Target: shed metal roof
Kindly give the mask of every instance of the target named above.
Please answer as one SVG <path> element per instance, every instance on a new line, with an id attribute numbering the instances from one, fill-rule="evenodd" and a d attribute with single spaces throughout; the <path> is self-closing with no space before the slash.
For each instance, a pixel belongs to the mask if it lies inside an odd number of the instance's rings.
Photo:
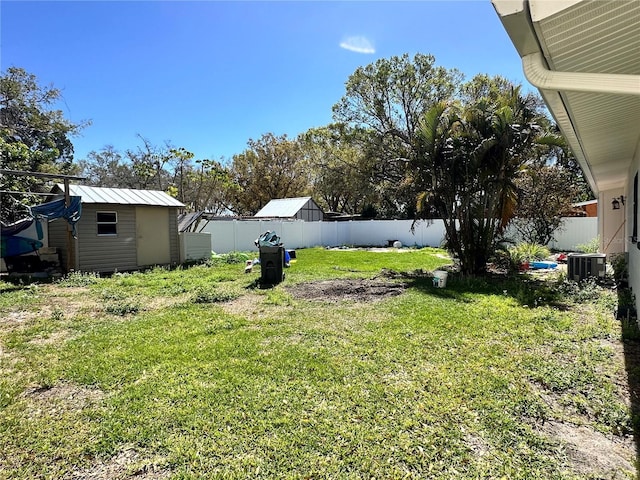
<path id="1" fill-rule="evenodd" d="M 69 185 L 70 195 L 75 196 L 80 196 L 84 204 L 111 204 L 134 205 L 177 207 L 184 207 L 184 204 L 164 192 L 155 190 L 143 190 L 120 188 L 93 187 L 78 185 Z M 57 184 L 57 188 L 64 193 L 64 184 Z"/>
<path id="2" fill-rule="evenodd" d="M 259 211 L 255 215 L 255 217 L 281 217 L 285 218 L 290 217 L 294 217 L 311 199 L 311 197 L 298 197 L 296 198 L 273 199 Z"/>

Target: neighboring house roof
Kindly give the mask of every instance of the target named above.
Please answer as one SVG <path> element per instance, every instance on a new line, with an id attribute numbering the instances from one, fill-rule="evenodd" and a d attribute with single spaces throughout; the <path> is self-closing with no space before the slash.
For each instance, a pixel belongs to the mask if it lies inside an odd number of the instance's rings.
<path id="1" fill-rule="evenodd" d="M 526 77 L 540 92 L 581 166 L 594 193 L 624 187 L 637 145 L 640 128 L 640 1 L 603 0 L 599 1 L 577 0 L 552 1 L 546 0 L 491 0 L 504 27 L 521 57 Z"/>
<path id="2" fill-rule="evenodd" d="M 148 206 L 184 207 L 185 205 L 164 192 L 155 190 L 143 190 L 120 188 L 93 187 L 78 185 L 69 185 L 70 195 L 75 196 L 80 196 L 83 204 L 114 204 Z M 56 187 L 60 193 L 64 192 L 64 184 L 57 184 Z"/>
<path id="3" fill-rule="evenodd" d="M 255 217 L 267 217 L 286 218 L 293 217 L 313 198 L 309 197 L 299 197 L 295 198 L 273 199 L 259 211 L 255 215 Z"/>
<path id="4" fill-rule="evenodd" d="M 593 205 L 598 203 L 598 200 L 589 200 L 591 201 L 587 201 L 575 203 L 572 204 L 572 207 L 582 207 L 590 205 Z"/>

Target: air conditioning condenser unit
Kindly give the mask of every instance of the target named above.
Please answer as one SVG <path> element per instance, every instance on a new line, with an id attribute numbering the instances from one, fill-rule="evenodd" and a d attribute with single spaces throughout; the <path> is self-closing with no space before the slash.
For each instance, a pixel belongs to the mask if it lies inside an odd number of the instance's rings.
<path id="1" fill-rule="evenodd" d="M 576 281 L 576 282 L 584 280 L 588 278 L 604 279 L 606 271 L 606 254 L 569 254 L 567 258 L 567 276 L 568 280 Z"/>

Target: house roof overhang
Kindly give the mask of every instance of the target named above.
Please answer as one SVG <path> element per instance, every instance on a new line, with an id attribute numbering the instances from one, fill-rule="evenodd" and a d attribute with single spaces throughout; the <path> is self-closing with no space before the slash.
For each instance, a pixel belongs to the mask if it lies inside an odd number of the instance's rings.
<path id="1" fill-rule="evenodd" d="M 581 166 L 594 193 L 625 186 L 629 168 L 640 143 L 640 2 L 635 0 L 492 0 L 493 5 L 522 60 L 525 74 L 530 83 L 537 87 Z"/>

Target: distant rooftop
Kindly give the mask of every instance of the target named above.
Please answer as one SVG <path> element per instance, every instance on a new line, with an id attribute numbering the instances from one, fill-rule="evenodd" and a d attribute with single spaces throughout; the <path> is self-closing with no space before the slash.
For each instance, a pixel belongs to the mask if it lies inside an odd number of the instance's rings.
<path id="1" fill-rule="evenodd" d="M 573 207 L 579 207 L 596 204 L 598 203 L 598 200 L 588 200 L 590 201 L 586 201 L 575 203 L 572 204 Z"/>
<path id="2" fill-rule="evenodd" d="M 259 211 L 255 215 L 255 217 L 268 217 L 285 218 L 294 217 L 311 199 L 311 197 L 295 197 L 297 198 L 273 199 Z"/>

